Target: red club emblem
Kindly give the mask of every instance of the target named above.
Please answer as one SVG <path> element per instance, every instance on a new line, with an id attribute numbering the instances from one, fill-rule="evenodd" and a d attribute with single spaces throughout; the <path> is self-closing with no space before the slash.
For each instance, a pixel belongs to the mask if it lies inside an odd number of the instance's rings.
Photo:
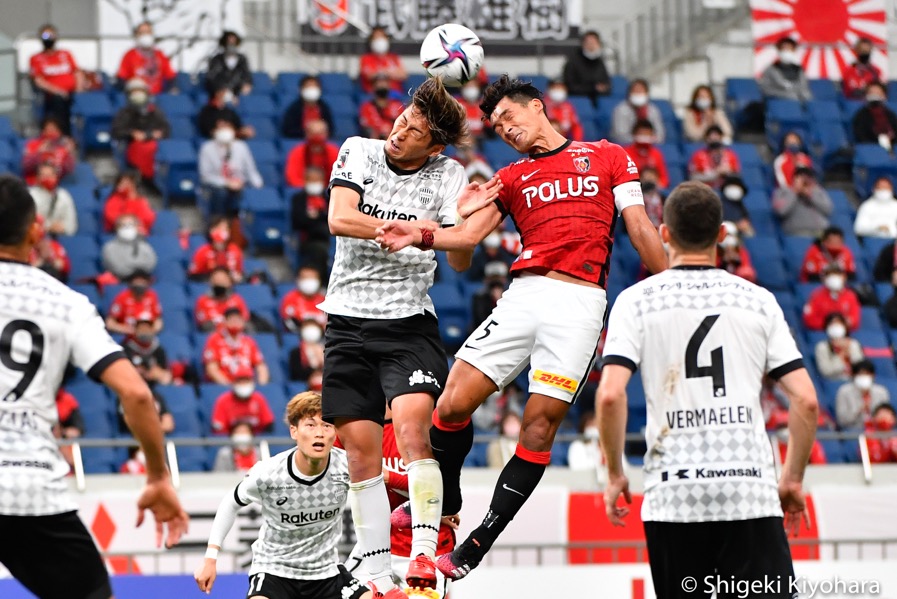
<path id="1" fill-rule="evenodd" d="M 589 157 L 585 156 L 577 156 L 573 158 L 573 163 L 576 169 L 580 172 L 585 173 L 589 171 L 590 167 L 590 161 Z"/>

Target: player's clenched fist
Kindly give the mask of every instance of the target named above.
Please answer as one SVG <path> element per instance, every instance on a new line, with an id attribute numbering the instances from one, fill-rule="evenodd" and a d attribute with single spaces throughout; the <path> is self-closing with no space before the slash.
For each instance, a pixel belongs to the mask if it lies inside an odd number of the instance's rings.
<path id="1" fill-rule="evenodd" d="M 217 575 L 217 560 L 209 558 L 205 558 L 202 565 L 198 567 L 194 574 L 194 577 L 200 590 L 208 594 L 210 593 Z"/>

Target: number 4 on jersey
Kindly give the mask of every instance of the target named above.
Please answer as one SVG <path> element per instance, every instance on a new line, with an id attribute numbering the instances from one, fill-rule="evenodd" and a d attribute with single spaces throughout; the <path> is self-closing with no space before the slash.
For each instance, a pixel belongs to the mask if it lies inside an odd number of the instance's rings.
<path id="1" fill-rule="evenodd" d="M 726 397 L 725 377 L 723 355 L 723 350 L 721 346 L 714 349 L 710 352 L 711 362 L 709 366 L 698 366 L 698 352 L 702 343 L 720 315 L 709 315 L 703 320 L 688 342 L 685 355 L 685 364 L 686 378 L 693 378 L 712 377 L 714 397 Z"/>

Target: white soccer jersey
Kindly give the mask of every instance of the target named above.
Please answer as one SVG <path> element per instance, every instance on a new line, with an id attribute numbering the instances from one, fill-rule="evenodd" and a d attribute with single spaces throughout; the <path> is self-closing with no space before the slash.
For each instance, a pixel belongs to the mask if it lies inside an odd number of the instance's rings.
<path id="1" fill-rule="evenodd" d="M 414 171 L 401 171 L 387 162 L 384 141 L 351 136 L 342 146 L 332 172 L 330 185 L 350 187 L 361 195 L 358 208 L 364 214 L 386 220 L 434 220 L 445 226 L 454 226 L 456 217 L 457 198 L 467 181 L 463 168 L 457 161 L 442 155 L 431 157 L 425 165 Z M 336 253 L 325 302 L 320 305 L 321 309 L 332 314 L 364 318 L 385 319 L 403 318 L 428 311 L 436 314 L 427 292 L 434 283 L 435 253 L 410 247 L 391 254 L 372 240 L 338 237 L 336 243 Z"/>
<path id="2" fill-rule="evenodd" d="M 69 361 L 96 379 L 114 360 L 125 358 L 120 346 L 111 339 L 97 310 L 84 295 L 77 293 L 39 269 L 18 262 L 0 261 L 0 514 L 33 516 L 56 514 L 74 510 L 77 506 L 69 494 L 64 480 L 70 468 L 59 452 L 51 429 L 58 420 L 55 397 Z"/>
<path id="3" fill-rule="evenodd" d="M 241 505 L 246 506 L 253 502 L 260 504 L 264 520 L 257 540 L 252 544 L 253 558 L 249 575 L 263 572 L 286 578 L 307 580 L 326 579 L 338 574 L 339 557 L 337 548 L 342 532 L 342 512 L 348 496 L 349 480 L 346 454 L 343 449 L 332 448 L 327 468 L 313 480 L 303 476 L 295 467 L 294 456 L 296 449 L 287 450 L 260 462 L 253 466 L 235 490 L 234 499 Z"/>
<path id="4" fill-rule="evenodd" d="M 604 352 L 605 362 L 640 369 L 647 402 L 647 417 L 643 521 L 687 522 L 726 521 L 782 516 L 772 455 L 759 399 L 764 372 L 776 379 L 803 366 L 802 359 L 775 298 L 769 291 L 724 271 L 708 267 L 676 267 L 649 278 L 621 292 L 612 309 Z"/>

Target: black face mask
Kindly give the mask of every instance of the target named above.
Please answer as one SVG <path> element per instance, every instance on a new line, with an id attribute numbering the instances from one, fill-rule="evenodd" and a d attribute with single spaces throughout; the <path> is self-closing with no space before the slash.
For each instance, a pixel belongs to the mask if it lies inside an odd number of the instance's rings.
<path id="1" fill-rule="evenodd" d="M 868 64 L 872 55 L 869 53 L 862 53 L 857 55 L 857 58 L 860 63 L 864 64 Z"/>
<path id="2" fill-rule="evenodd" d="M 211 288 L 213 296 L 217 298 L 224 298 L 229 294 L 230 288 L 226 286 L 218 285 L 213 285 Z"/>
<path id="3" fill-rule="evenodd" d="M 379 98 L 385 98 L 389 96 L 390 90 L 387 88 L 378 88 L 374 90 L 374 95 Z"/>
<path id="4" fill-rule="evenodd" d="M 50 38 L 46 39 L 42 39 L 42 44 L 45 50 L 50 50 L 54 48 L 56 42 L 56 38 Z"/>
<path id="5" fill-rule="evenodd" d="M 719 150 L 723 145 L 721 141 L 711 141 L 713 142 L 708 142 L 708 148 L 711 150 Z"/>
<path id="6" fill-rule="evenodd" d="M 148 287 L 142 284 L 134 284 L 130 286 L 130 290 L 134 295 L 138 296 L 142 296 L 146 292 Z"/>

